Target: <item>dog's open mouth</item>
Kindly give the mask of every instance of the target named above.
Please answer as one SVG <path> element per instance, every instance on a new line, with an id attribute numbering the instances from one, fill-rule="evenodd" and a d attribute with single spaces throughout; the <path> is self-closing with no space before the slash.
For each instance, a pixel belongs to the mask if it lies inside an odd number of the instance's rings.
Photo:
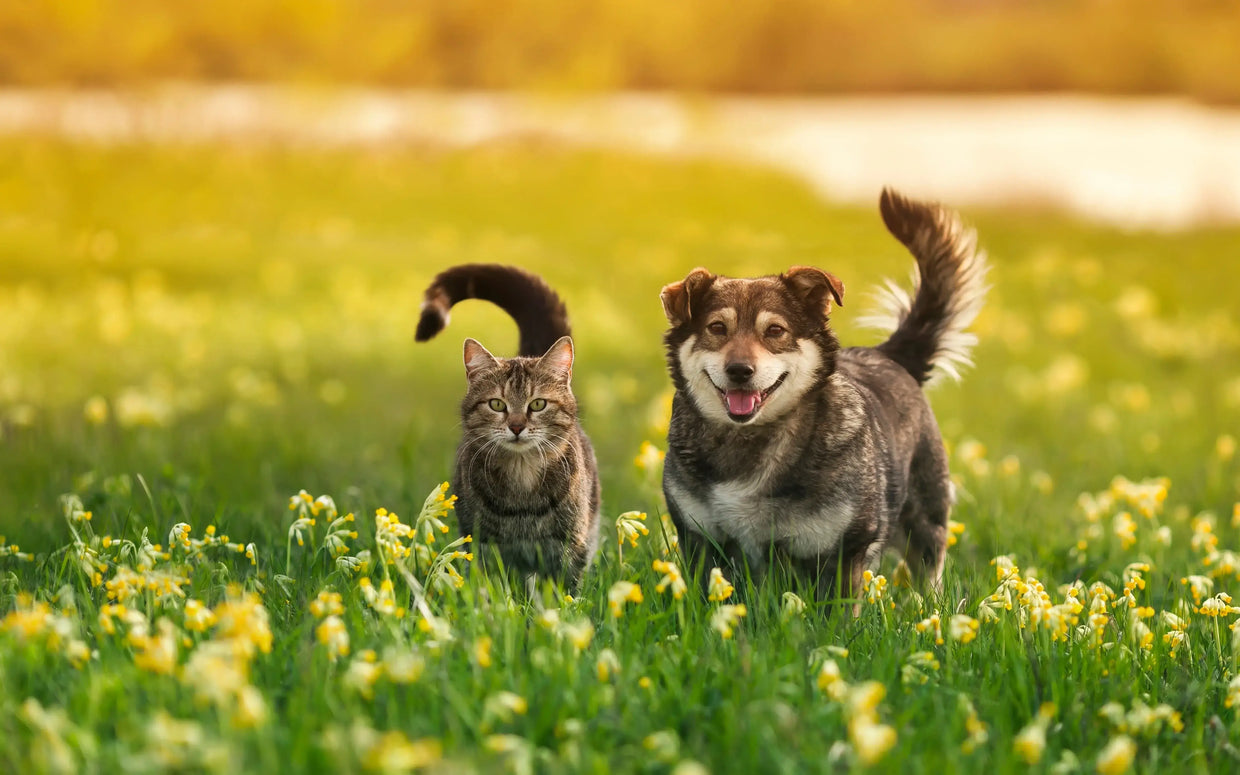
<path id="1" fill-rule="evenodd" d="M 727 413 L 732 420 L 743 423 L 753 418 L 763 403 L 785 380 L 788 373 L 784 373 L 769 387 L 764 390 L 722 389 L 716 388 L 723 400 Z"/>

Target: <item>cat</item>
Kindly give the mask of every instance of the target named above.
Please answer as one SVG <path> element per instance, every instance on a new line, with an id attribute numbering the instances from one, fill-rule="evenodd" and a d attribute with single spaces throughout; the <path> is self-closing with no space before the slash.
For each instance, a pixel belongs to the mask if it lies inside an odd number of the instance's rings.
<path id="1" fill-rule="evenodd" d="M 461 404 L 462 438 L 457 450 L 452 484 L 462 533 L 472 535 L 482 557 L 489 550 L 497 551 L 505 566 L 527 577 L 550 577 L 576 591 L 595 554 L 599 543 L 600 491 L 597 462 L 591 445 L 578 420 L 577 404 L 571 389 L 574 349 L 564 303 L 541 278 L 515 267 L 487 264 L 470 264 L 453 267 L 439 274 L 426 290 L 416 334 L 417 341 L 428 341 L 446 326 L 452 305 L 473 297 L 492 302 L 510 314 L 519 326 L 519 355 L 513 358 L 497 358 L 475 339 L 465 339 L 463 353 L 468 388 Z"/>

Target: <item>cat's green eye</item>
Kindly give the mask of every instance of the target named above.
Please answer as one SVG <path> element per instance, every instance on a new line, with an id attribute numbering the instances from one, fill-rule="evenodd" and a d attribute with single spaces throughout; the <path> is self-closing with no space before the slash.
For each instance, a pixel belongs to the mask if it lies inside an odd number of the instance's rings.
<path id="1" fill-rule="evenodd" d="M 536 412 L 545 409 L 547 405 L 547 401 L 542 398 L 537 398 L 529 403 L 529 410 L 532 412 Z"/>
<path id="2" fill-rule="evenodd" d="M 501 412 L 505 411 L 507 407 L 504 401 L 497 398 L 489 400 L 488 404 L 491 409 L 497 412 Z"/>

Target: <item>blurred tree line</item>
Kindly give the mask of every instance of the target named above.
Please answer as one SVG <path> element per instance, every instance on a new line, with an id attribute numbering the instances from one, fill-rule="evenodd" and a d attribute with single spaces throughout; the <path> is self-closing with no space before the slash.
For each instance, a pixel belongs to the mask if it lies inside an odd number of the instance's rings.
<path id="1" fill-rule="evenodd" d="M 420 87 L 506 89 L 665 89 L 762 93 L 963 92 L 1083 90 L 1113 93 L 1186 93 L 1210 101 L 1240 101 L 1240 4 L 1233 0 L 1 0 L 0 5 L 0 84 L 102 86 L 182 79 L 346 83 Z"/>

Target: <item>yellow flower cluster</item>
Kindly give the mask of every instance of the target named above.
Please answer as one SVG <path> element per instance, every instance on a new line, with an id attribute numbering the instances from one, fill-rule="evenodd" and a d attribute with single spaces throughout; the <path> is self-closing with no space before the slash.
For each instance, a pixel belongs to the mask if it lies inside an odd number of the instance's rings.
<path id="1" fill-rule="evenodd" d="M 863 573 L 863 584 L 862 593 L 868 603 L 873 604 L 877 604 L 885 597 L 888 584 L 888 580 L 882 575 L 877 575 L 867 568 Z M 894 607 L 894 600 L 892 604 Z"/>
<path id="2" fill-rule="evenodd" d="M 1046 736 L 1049 725 L 1057 710 L 1053 703 L 1044 703 L 1033 720 L 1022 729 L 1013 740 L 1013 749 L 1017 756 L 1030 765 L 1036 764 L 1041 760 L 1046 744 Z"/>
<path id="3" fill-rule="evenodd" d="M 746 616 L 747 612 L 746 606 L 742 604 L 729 605 L 725 604 L 717 606 L 711 617 L 711 627 L 717 631 L 725 639 L 733 638 L 734 630 L 740 619 Z"/>
<path id="4" fill-rule="evenodd" d="M 715 602 L 721 602 L 728 599 L 734 593 L 734 586 L 724 577 L 720 568 L 716 567 L 711 569 L 708 584 L 708 600 Z"/>
<path id="5" fill-rule="evenodd" d="M 640 470 L 648 472 L 657 472 L 665 457 L 665 453 L 652 443 L 648 441 L 642 441 L 639 452 L 634 461 L 636 467 Z"/>
<path id="6" fill-rule="evenodd" d="M 661 593 L 670 589 L 674 599 L 680 600 L 687 590 L 687 585 L 677 565 L 663 560 L 656 560 L 651 564 L 654 571 L 663 574 L 655 589 Z"/>
<path id="7" fill-rule="evenodd" d="M 608 602 L 613 617 L 620 618 L 623 614 L 625 603 L 641 604 L 644 600 L 641 587 L 633 582 L 622 580 L 614 583 L 608 591 Z"/>
<path id="8" fill-rule="evenodd" d="M 7 544 L 5 536 L 0 535 L 0 558 L 13 557 L 19 560 L 30 561 L 34 560 L 33 555 L 20 551 L 19 545 L 15 544 Z"/>
<path id="9" fill-rule="evenodd" d="M 1158 734 L 1162 729 L 1167 728 L 1176 733 L 1182 732 L 1184 727 L 1181 713 L 1169 705 L 1161 704 L 1152 707 L 1138 699 L 1133 701 L 1132 708 L 1126 710 L 1119 702 L 1109 702 L 1097 711 L 1100 718 L 1107 720 L 1116 732 L 1128 735 L 1138 735 L 1149 738 Z"/>
<path id="10" fill-rule="evenodd" d="M 546 609 L 538 617 L 539 623 L 547 630 L 555 635 L 559 640 L 566 641 L 571 644 L 577 654 L 587 648 L 592 641 L 595 631 L 593 623 L 588 619 L 582 619 L 574 621 L 562 621 L 559 609 Z"/>
<path id="11" fill-rule="evenodd" d="M 8 613 L 0 622 L 0 632 L 10 634 L 22 643 L 37 643 L 50 653 L 62 654 L 74 665 L 80 667 L 92 658 L 93 653 L 84 640 L 77 637 L 80 629 L 75 617 L 73 608 L 68 606 L 56 612 L 47 601 L 35 601 L 29 594 L 18 594 L 16 608 Z"/>
<path id="12" fill-rule="evenodd" d="M 878 708 L 886 693 L 885 687 L 880 683 L 871 680 L 851 687 L 844 678 L 837 662 L 828 658 L 820 664 L 816 681 L 818 688 L 834 701 L 842 705 L 848 720 L 848 733 L 851 746 L 860 764 L 869 766 L 881 760 L 897 742 L 897 736 L 894 728 L 879 721 Z"/>
<path id="13" fill-rule="evenodd" d="M 638 537 L 649 535 L 649 529 L 645 524 L 648 515 L 644 512 L 630 511 L 619 515 L 615 522 L 619 544 L 623 546 L 626 541 L 635 549 L 638 545 Z"/>
<path id="14" fill-rule="evenodd" d="M 1031 574 L 1023 577 L 1011 557 L 1002 555 L 991 560 L 1000 578 L 998 588 L 979 605 L 978 613 L 981 619 L 991 621 L 999 619 L 999 611 L 1015 611 L 1021 629 L 1050 631 L 1053 641 L 1067 640 L 1079 620 L 1079 614 L 1085 609 L 1075 588 L 1066 589 L 1063 603 L 1054 603 L 1042 583 Z"/>

